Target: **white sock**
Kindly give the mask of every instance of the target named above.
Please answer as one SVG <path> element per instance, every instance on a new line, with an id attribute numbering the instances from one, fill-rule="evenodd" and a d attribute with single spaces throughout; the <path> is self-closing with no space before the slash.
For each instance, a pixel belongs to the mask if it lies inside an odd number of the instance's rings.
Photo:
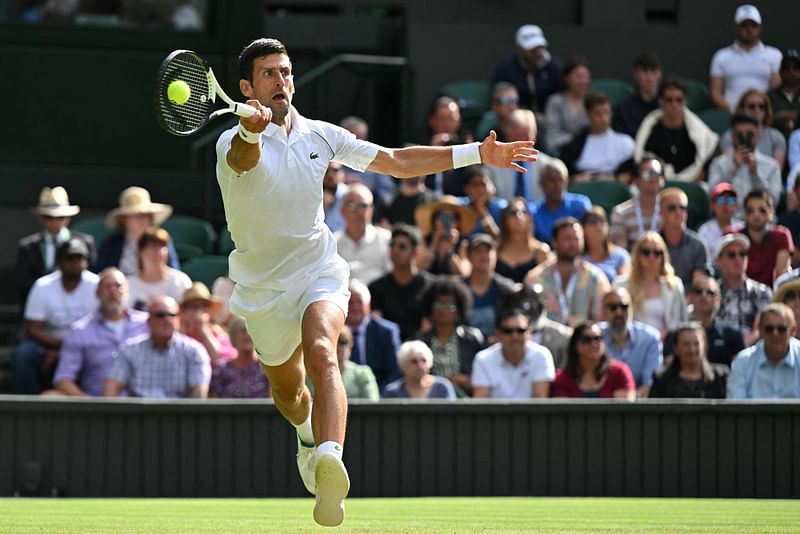
<path id="1" fill-rule="evenodd" d="M 298 435 L 300 439 L 304 444 L 312 447 L 315 443 L 311 421 L 311 411 L 309 411 L 309 414 L 305 421 L 298 425 L 293 425 L 296 429 Z"/>
<path id="2" fill-rule="evenodd" d="M 323 454 L 332 454 L 340 459 L 342 458 L 343 448 L 340 444 L 334 441 L 326 441 L 321 444 L 317 447 L 316 454 L 317 460 L 319 460 Z"/>

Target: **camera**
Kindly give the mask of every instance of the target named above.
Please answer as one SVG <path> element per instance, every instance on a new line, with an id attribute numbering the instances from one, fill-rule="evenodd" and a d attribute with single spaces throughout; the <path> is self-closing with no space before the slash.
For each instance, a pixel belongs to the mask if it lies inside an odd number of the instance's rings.
<path id="1" fill-rule="evenodd" d="M 455 214 L 451 212 L 441 212 L 438 217 L 446 233 L 450 233 L 453 227 L 455 220 Z"/>
<path id="2" fill-rule="evenodd" d="M 736 132 L 736 141 L 738 146 L 746 147 L 751 150 L 754 149 L 754 136 L 752 132 Z"/>

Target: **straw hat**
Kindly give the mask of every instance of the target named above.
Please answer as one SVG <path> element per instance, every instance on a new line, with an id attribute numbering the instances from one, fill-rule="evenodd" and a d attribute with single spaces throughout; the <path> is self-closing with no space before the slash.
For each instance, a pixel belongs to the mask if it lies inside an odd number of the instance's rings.
<path id="1" fill-rule="evenodd" d="M 145 188 L 133 186 L 126 189 L 120 195 L 119 201 L 120 206 L 110 211 L 106 217 L 106 225 L 110 228 L 115 229 L 120 226 L 120 217 L 129 215 L 140 214 L 153 214 L 153 225 L 158 226 L 166 220 L 172 213 L 172 206 L 165 204 L 151 202 L 150 194 Z"/>
<path id="2" fill-rule="evenodd" d="M 436 212 L 446 209 L 454 211 L 458 214 L 459 222 L 459 228 L 462 235 L 466 235 L 470 233 L 475 225 L 477 217 L 472 209 L 467 206 L 460 204 L 456 196 L 449 195 L 445 195 L 435 201 L 419 205 L 415 211 L 415 220 L 418 227 L 423 235 L 429 235 L 432 231 L 433 216 Z"/>
<path id="3" fill-rule="evenodd" d="M 782 303 L 787 293 L 791 291 L 800 292 L 800 279 L 792 279 L 782 283 L 775 292 L 771 301 L 773 303 Z"/>
<path id="4" fill-rule="evenodd" d="M 213 317 L 219 312 L 223 304 L 221 299 L 211 294 L 207 286 L 201 282 L 194 282 L 190 288 L 185 291 L 181 304 L 182 307 L 192 302 L 200 301 L 205 303 L 210 307 L 209 314 Z"/>
<path id="5" fill-rule="evenodd" d="M 65 189 L 59 185 L 53 188 L 45 187 L 40 191 L 39 203 L 37 207 L 32 208 L 32 212 L 42 216 L 57 217 L 70 217 L 80 213 L 80 207 L 76 205 L 70 205 L 68 195 Z"/>

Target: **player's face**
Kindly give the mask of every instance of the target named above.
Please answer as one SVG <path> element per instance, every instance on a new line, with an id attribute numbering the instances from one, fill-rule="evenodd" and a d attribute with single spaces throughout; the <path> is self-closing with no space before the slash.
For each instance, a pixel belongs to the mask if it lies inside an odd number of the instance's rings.
<path id="1" fill-rule="evenodd" d="M 286 54 L 271 54 L 254 60 L 252 82 L 245 83 L 243 89 L 245 96 L 256 99 L 264 105 L 270 108 L 273 114 L 273 122 L 276 118 L 281 121 L 288 115 L 289 108 L 295 91 L 291 60 Z"/>

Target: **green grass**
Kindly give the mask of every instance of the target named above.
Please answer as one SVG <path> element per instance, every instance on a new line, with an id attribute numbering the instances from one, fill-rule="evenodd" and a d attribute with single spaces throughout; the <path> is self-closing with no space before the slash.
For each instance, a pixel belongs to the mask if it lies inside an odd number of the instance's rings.
<path id="1" fill-rule="evenodd" d="M 347 515 L 343 526 L 334 530 L 316 526 L 311 517 L 313 499 L 297 499 L 0 499 L 0 532 L 4 534 L 31 533 L 87 534 L 96 533 L 192 533 L 292 533 L 323 532 L 380 534 L 389 533 L 578 533 L 738 533 L 742 532 L 787 533 L 800 531 L 800 502 L 771 500 L 652 499 L 560 498 L 448 498 L 350 499 L 347 503 Z"/>

